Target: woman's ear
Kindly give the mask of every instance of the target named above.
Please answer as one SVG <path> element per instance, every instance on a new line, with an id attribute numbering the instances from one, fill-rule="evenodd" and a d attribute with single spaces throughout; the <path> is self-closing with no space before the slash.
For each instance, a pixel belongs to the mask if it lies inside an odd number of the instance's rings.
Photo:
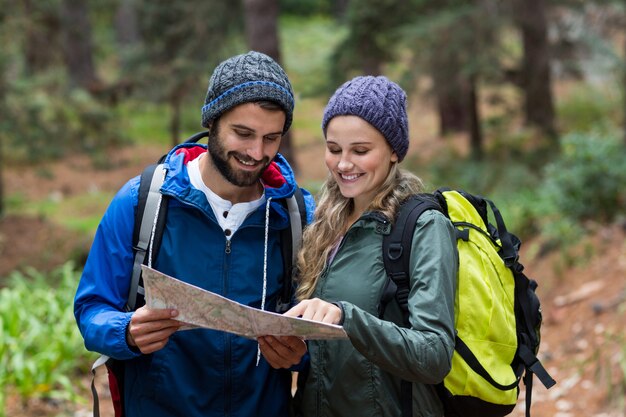
<path id="1" fill-rule="evenodd" d="M 395 163 L 398 162 L 399 159 L 398 156 L 394 150 L 391 155 L 391 162 Z"/>

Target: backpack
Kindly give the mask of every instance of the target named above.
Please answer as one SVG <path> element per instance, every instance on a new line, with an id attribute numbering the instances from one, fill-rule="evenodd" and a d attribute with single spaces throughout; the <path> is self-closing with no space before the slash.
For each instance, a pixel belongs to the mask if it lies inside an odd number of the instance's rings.
<path id="1" fill-rule="evenodd" d="M 414 196 L 401 205 L 390 233 L 383 238 L 383 257 L 388 279 L 378 308 L 381 319 L 387 303 L 395 297 L 404 314 L 404 323 L 408 328 L 409 260 L 414 229 L 419 216 L 427 210 L 438 210 L 451 220 L 457 231 L 457 247 L 459 255 L 458 287 L 455 303 L 455 322 L 456 338 L 451 370 L 442 383 L 435 388 L 443 404 L 445 417 L 499 417 L 507 415 L 514 409 L 519 393 L 519 383 L 523 379 L 526 386 L 526 417 L 530 416 L 532 384 L 534 373 L 547 389 L 556 384 L 536 356 L 539 348 L 542 317 L 539 299 L 536 294 L 537 283 L 525 275 L 518 256 L 521 241 L 507 230 L 501 214 L 493 202 L 485 198 L 460 191 L 441 188 L 431 194 L 421 194 Z M 402 380 L 401 393 L 403 417 L 412 416 L 411 383 Z M 496 222 L 496 227 L 488 222 L 489 207 Z"/>
<path id="2" fill-rule="evenodd" d="M 156 163 L 146 167 L 141 173 L 138 197 L 138 204 L 134 222 L 133 239 L 134 260 L 130 287 L 124 311 L 133 311 L 145 304 L 145 292 L 141 275 L 141 264 L 151 266 L 159 251 L 165 225 L 169 197 L 159 192 L 165 177 L 163 166 L 165 155 Z M 301 245 L 302 232 L 307 222 L 306 207 L 302 190 L 297 186 L 292 197 L 279 200 L 286 208 L 290 217 L 289 227 L 280 231 L 284 276 L 282 291 L 277 301 L 277 311 L 281 313 L 287 311 L 290 305 L 294 288 L 292 279 L 296 270 L 297 254 Z M 92 366 L 93 377 L 91 387 L 93 398 L 93 416 L 100 417 L 99 400 L 95 384 L 95 370 L 102 365 L 106 365 L 110 391 L 116 417 L 122 417 L 124 413 L 123 385 L 124 381 L 124 362 L 101 355 Z M 208 136 L 208 130 L 191 136 L 185 143 L 195 143 L 202 138 Z"/>

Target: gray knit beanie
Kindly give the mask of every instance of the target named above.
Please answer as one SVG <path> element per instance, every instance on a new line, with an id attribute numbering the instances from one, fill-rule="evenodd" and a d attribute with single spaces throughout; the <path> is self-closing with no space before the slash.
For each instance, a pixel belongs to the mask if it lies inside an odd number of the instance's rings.
<path id="1" fill-rule="evenodd" d="M 345 83 L 339 87 L 329 101 L 324 112 L 322 124 L 322 129 L 325 137 L 329 121 L 334 117 L 342 115 L 355 115 L 365 120 L 381 132 L 397 155 L 399 162 L 403 160 L 408 150 L 409 143 L 408 122 L 406 107 L 406 95 L 402 88 L 395 83 L 383 76 L 359 76 Z"/>
<path id="2" fill-rule="evenodd" d="M 286 118 L 283 133 L 288 130 L 292 122 L 294 103 L 293 91 L 286 73 L 273 59 L 266 55 L 255 51 L 250 52 L 232 57 L 224 61 L 217 66 L 210 79 L 204 106 L 202 108 L 202 126 L 209 127 L 210 123 L 228 110 L 240 104 L 265 100 L 275 102 L 283 108 L 286 114 Z"/>

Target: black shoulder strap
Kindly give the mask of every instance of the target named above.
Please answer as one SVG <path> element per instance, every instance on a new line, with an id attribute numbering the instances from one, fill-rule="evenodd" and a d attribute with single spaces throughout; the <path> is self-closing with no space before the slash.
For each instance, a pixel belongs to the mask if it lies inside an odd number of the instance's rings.
<path id="1" fill-rule="evenodd" d="M 126 308 L 127 311 L 132 311 L 144 304 L 144 291 L 141 277 L 141 264 L 151 265 L 159 249 L 165 223 L 167 208 L 167 198 L 159 192 L 165 176 L 164 164 L 154 164 L 145 168 L 141 175 L 140 180 L 138 203 L 134 226 L 133 239 L 134 261 Z"/>
<path id="2" fill-rule="evenodd" d="M 400 207 L 390 233 L 383 236 L 383 261 L 388 278 L 381 298 L 378 310 L 379 318 L 383 317 L 387 305 L 395 296 L 402 310 L 405 324 L 409 328 L 408 296 L 410 291 L 410 258 L 413 236 L 417 220 L 426 211 L 432 209 L 442 211 L 441 207 L 432 195 L 424 194 L 418 194 L 406 200 Z M 401 384 L 401 404 L 403 417 L 412 417 L 412 383 L 402 379 Z"/>
<path id="3" fill-rule="evenodd" d="M 196 133 L 191 136 L 187 139 L 186 139 L 184 143 L 195 143 L 197 142 L 201 139 L 209 136 L 209 131 L 202 131 L 197 133 Z"/>
<path id="4" fill-rule="evenodd" d="M 276 310 L 281 313 L 287 311 L 290 306 L 294 287 L 294 283 L 293 279 L 296 273 L 297 254 L 301 246 L 303 230 L 307 223 L 306 206 L 302 192 L 300 188 L 296 186 L 296 190 L 292 196 L 284 200 L 289 214 L 289 227 L 281 231 L 281 249 L 284 269 L 283 286 L 282 292 L 277 302 Z"/>
<path id="5" fill-rule="evenodd" d="M 379 307 L 379 317 L 383 317 L 387 305 L 395 295 L 403 311 L 405 318 L 404 322 L 408 326 L 408 297 L 410 284 L 409 277 L 411 245 L 417 219 L 426 211 L 431 209 L 442 211 L 441 207 L 431 195 L 425 194 L 418 194 L 408 199 L 401 205 L 395 221 L 392 226 L 391 232 L 383 237 L 383 259 L 386 272 L 389 278 L 384 288 Z"/>

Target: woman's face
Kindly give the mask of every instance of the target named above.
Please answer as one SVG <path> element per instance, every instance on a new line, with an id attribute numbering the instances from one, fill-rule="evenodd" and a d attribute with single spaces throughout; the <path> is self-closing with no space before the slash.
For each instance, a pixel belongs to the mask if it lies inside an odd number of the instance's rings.
<path id="1" fill-rule="evenodd" d="M 333 117 L 327 127 L 325 161 L 328 168 L 338 184 L 343 197 L 354 199 L 355 207 L 358 211 L 363 211 L 373 199 L 386 178 L 393 162 L 397 162 L 398 158 L 382 134 L 377 129 L 360 117 L 351 115 Z"/>

